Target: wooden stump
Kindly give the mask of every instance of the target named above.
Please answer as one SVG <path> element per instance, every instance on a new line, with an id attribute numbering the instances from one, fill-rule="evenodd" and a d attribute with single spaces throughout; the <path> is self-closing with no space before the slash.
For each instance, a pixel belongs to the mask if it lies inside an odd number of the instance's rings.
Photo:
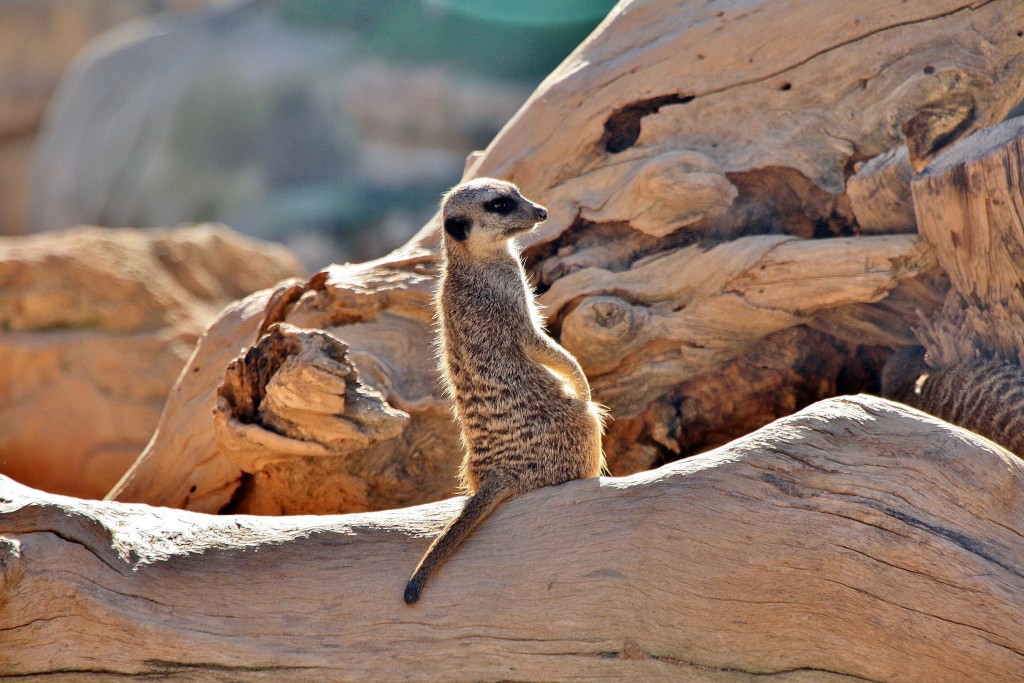
<path id="1" fill-rule="evenodd" d="M 902 146 L 875 157 L 864 164 L 847 180 L 846 191 L 859 228 L 862 234 L 916 232 L 916 219 L 910 185 L 912 174 L 907 148 Z"/>
<path id="2" fill-rule="evenodd" d="M 949 276 L 952 288 L 940 314 L 925 322 L 920 333 L 933 367 L 946 368 L 962 362 L 995 357 L 1024 364 L 1024 293 L 1020 287 L 1024 279 L 1024 187 L 1020 178 L 1024 161 L 1024 118 L 1015 118 L 976 133 L 938 157 L 911 183 L 920 233 L 931 246 L 942 268 Z"/>

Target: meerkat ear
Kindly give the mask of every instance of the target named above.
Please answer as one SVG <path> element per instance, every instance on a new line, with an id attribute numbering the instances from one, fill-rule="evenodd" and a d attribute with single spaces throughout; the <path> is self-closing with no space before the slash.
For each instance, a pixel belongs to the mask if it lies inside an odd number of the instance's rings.
<path id="1" fill-rule="evenodd" d="M 456 216 L 445 219 L 444 224 L 444 229 L 450 236 L 459 241 L 464 241 L 468 236 L 470 229 L 471 221 L 463 217 Z"/>

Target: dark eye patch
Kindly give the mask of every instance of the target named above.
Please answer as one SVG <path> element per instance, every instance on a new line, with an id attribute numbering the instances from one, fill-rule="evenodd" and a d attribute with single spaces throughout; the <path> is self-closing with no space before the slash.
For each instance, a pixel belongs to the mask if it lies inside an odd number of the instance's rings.
<path id="1" fill-rule="evenodd" d="M 444 229 L 450 236 L 459 241 L 463 241 L 467 238 L 471 225 L 471 221 L 462 216 L 453 216 L 444 220 Z"/>
<path id="2" fill-rule="evenodd" d="M 506 196 L 499 197 L 484 203 L 484 208 L 487 212 L 505 215 L 513 212 L 517 207 L 517 203 L 512 197 Z"/>

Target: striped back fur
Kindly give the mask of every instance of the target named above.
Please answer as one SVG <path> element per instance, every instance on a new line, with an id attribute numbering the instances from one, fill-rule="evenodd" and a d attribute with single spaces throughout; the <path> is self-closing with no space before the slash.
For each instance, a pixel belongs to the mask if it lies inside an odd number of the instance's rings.
<path id="1" fill-rule="evenodd" d="M 911 406 L 986 437 L 1019 456 L 1024 457 L 1024 368 L 1006 362 L 990 360 L 972 361 L 941 370 L 932 370 L 926 365 L 924 348 L 910 347 L 895 353 L 883 370 L 882 395 Z"/>

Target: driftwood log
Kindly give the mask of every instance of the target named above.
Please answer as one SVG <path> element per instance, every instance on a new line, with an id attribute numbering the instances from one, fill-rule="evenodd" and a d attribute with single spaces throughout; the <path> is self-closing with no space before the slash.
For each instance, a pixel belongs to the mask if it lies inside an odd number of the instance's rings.
<path id="1" fill-rule="evenodd" d="M 898 400 L 981 434 L 1020 455 L 1024 453 L 1024 339 L 1021 329 L 1024 301 L 1020 289 L 1024 273 L 1024 189 L 1020 180 L 1024 155 L 1024 118 L 1018 117 L 977 132 L 933 160 L 910 184 L 920 234 L 931 246 L 952 285 L 941 310 L 920 319 L 915 327 L 921 345 L 904 348 L 887 361 L 882 378 L 882 395 Z"/>
<path id="2" fill-rule="evenodd" d="M 525 244 L 525 255 L 555 336 L 582 361 L 598 399 L 614 416 L 604 445 L 613 474 L 624 475 L 715 447 L 824 397 L 877 389 L 880 369 L 894 349 L 919 342 L 922 324 L 943 307 L 949 282 L 931 245 L 914 234 L 916 218 L 911 176 L 973 131 L 998 123 L 1024 95 L 1024 6 L 1014 0 L 920 0 L 895 4 L 884 0 L 764 0 L 728 6 L 679 0 L 624 2 L 542 85 L 485 151 L 469 159 L 466 175 L 507 177 L 549 207 L 550 219 Z M 460 449 L 434 369 L 431 294 L 438 264 L 434 221 L 402 249 L 373 263 L 333 267 L 311 279 L 252 296 L 230 309 L 209 329 L 171 397 L 153 440 L 108 498 L 212 512 L 287 513 L 365 511 L 427 502 L 451 495 Z M 276 323 L 330 333 L 339 356 L 283 362 L 289 351 L 258 339 Z M 301 394 L 328 396 L 342 386 L 377 399 L 383 422 L 368 427 L 330 401 L 302 404 Z M 374 435 L 367 441 L 330 437 L 340 433 Z"/>
<path id="3" fill-rule="evenodd" d="M 137 505 L 76 500 L 40 493 L 0 478 L 0 673 L 35 680 L 56 672 L 85 681 L 122 680 L 124 676 L 166 680 L 418 681 L 577 680 L 654 681 L 1020 681 L 1024 656 L 1024 462 L 981 437 L 880 398 L 853 397 L 827 400 L 712 452 L 629 477 L 583 480 L 526 494 L 502 507 L 442 570 L 418 606 L 410 609 L 400 598 L 405 580 L 429 541 L 456 509 L 457 500 L 402 510 L 342 516 L 266 518 L 208 515 Z"/>

